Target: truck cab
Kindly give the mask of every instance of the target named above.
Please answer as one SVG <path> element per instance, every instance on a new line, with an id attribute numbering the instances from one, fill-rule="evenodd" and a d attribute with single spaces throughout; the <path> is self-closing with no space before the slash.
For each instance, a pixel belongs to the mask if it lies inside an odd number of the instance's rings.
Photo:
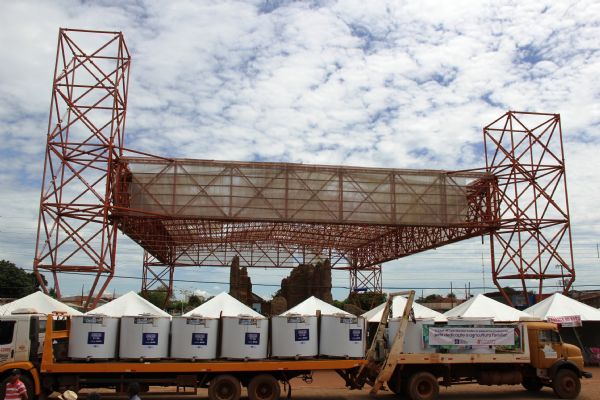
<path id="1" fill-rule="evenodd" d="M 35 392 L 39 391 L 39 375 L 36 367 L 41 359 L 47 316 L 28 309 L 14 311 L 11 315 L 0 316 L 0 399 L 4 398 L 6 385 L 11 369 L 18 369 L 22 371 L 21 380 L 25 385 L 31 400 Z"/>
<path id="2" fill-rule="evenodd" d="M 591 377 L 590 373 L 584 372 L 584 362 L 581 350 L 576 346 L 563 342 L 556 325 L 552 323 L 538 322 L 527 322 L 530 351 L 530 360 L 531 369 L 523 378 L 523 386 L 529 391 L 538 391 L 544 386 L 551 386 L 559 398 L 575 398 L 580 392 L 580 377 Z"/>
<path id="3" fill-rule="evenodd" d="M 46 320 L 46 315 L 22 313 L 13 313 L 12 315 L 0 317 L 0 371 L 4 365 L 9 363 L 30 361 L 38 358 L 41 353 Z"/>

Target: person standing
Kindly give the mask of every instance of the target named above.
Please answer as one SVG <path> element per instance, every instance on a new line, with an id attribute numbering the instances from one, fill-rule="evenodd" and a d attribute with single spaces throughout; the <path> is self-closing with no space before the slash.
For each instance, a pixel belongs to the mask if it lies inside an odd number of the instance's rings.
<path id="1" fill-rule="evenodd" d="M 27 388 L 24 383 L 20 379 L 21 373 L 19 369 L 13 369 L 10 374 L 8 383 L 6 384 L 6 388 L 4 400 L 28 400 Z"/>
<path id="2" fill-rule="evenodd" d="M 139 396 L 140 390 L 140 385 L 136 382 L 134 382 L 129 385 L 128 390 L 128 395 L 129 400 L 141 400 Z"/>

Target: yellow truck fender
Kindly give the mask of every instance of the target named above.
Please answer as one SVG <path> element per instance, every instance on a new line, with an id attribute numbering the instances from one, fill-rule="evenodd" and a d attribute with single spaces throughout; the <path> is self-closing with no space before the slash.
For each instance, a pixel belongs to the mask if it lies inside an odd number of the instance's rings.
<path id="1" fill-rule="evenodd" d="M 549 370 L 548 376 L 553 379 L 558 371 L 562 369 L 569 369 L 576 373 L 580 377 L 585 376 L 584 371 L 580 370 L 576 364 L 571 361 L 567 360 L 559 360 L 553 364 Z"/>

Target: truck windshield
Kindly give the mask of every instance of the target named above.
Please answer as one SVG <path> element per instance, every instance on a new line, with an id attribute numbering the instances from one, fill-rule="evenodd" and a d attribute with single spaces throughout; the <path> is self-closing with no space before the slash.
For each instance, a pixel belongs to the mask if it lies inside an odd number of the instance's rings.
<path id="1" fill-rule="evenodd" d="M 553 343 L 561 343 L 561 338 L 558 332 L 557 332 L 553 330 L 540 330 L 539 333 L 539 338 L 540 342 Z"/>
<path id="2" fill-rule="evenodd" d="M 13 339 L 13 335 L 14 331 L 15 321 L 0 321 L 0 345 L 4 345 L 12 343 Z"/>

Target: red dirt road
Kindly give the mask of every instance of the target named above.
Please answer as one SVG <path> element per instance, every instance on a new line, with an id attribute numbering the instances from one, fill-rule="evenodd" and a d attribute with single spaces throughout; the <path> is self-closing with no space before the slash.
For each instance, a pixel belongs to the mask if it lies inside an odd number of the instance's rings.
<path id="1" fill-rule="evenodd" d="M 484 400 L 507 399 L 557 399 L 551 388 L 543 388 L 540 392 L 532 394 L 525 391 L 520 385 L 512 386 L 484 386 L 473 384 L 471 385 L 459 385 L 448 388 L 440 387 L 440 400 Z M 305 400 L 312 399 L 329 399 L 333 400 L 344 399 L 373 399 L 368 395 L 369 388 L 359 391 L 349 391 L 345 389 L 343 380 L 333 372 L 320 372 L 314 375 L 314 382 L 309 385 L 299 380 L 292 381 L 293 387 L 293 399 Z M 577 399 L 582 400 L 595 400 L 600 399 L 600 367 L 587 367 L 586 370 L 591 372 L 595 376 L 591 379 L 583 379 L 581 393 Z M 377 398 L 386 399 L 397 399 L 397 396 L 388 391 L 381 391 Z"/>
<path id="2" fill-rule="evenodd" d="M 347 399 L 360 400 L 374 399 L 369 396 L 369 388 L 359 391 L 350 391 L 344 387 L 344 381 L 333 371 L 315 372 L 313 383 L 308 384 L 299 379 L 292 380 L 292 398 L 296 400 L 322 399 L 337 400 Z M 474 384 L 472 385 L 460 385 L 447 388 L 440 388 L 440 400 L 489 400 L 512 399 L 556 399 L 552 389 L 546 388 L 537 393 L 528 393 L 520 385 L 512 386 L 482 386 Z M 600 367 L 587 367 L 586 370 L 592 372 L 594 376 L 592 379 L 583 379 L 581 393 L 577 400 L 595 400 L 600 399 Z M 199 390 L 199 397 L 192 396 L 172 395 L 158 392 L 166 390 L 163 388 L 151 388 L 159 393 L 141 395 L 143 400 L 150 399 L 208 399 L 207 390 Z M 381 391 L 377 398 L 385 400 L 399 399 L 397 396 L 388 391 Z M 123 399 L 123 397 L 112 396 L 107 393 L 102 393 L 102 400 L 115 399 Z M 282 397 L 284 400 L 287 394 L 282 392 Z M 246 399 L 244 390 L 242 398 Z"/>

